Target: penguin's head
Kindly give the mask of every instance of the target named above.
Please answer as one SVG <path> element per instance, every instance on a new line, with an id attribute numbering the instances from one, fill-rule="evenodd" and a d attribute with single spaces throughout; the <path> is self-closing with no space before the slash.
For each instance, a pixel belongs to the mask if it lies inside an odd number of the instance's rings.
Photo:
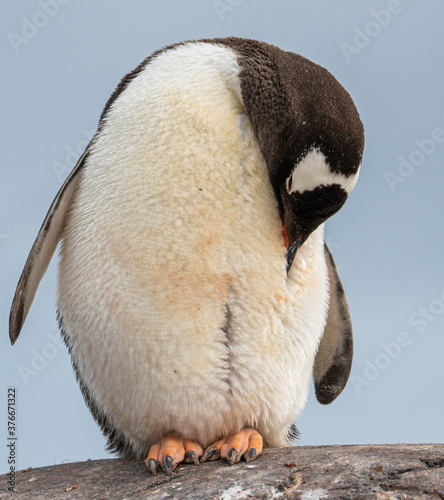
<path id="1" fill-rule="evenodd" d="M 356 183 L 364 147 L 364 129 L 357 110 L 351 97 L 338 81 L 324 68 L 299 55 L 262 43 L 234 39 L 229 43 L 236 44 L 242 55 L 241 87 L 244 104 L 252 121 L 261 150 L 268 167 L 271 183 L 275 192 L 288 243 L 287 258 L 287 269 L 290 268 L 297 251 L 315 229 L 341 208 Z"/>
<path id="2" fill-rule="evenodd" d="M 293 53 L 281 51 L 274 55 L 275 71 L 279 82 L 281 103 L 279 113 L 275 114 L 271 128 L 262 130 L 263 150 L 267 150 L 267 162 L 271 179 L 278 201 L 281 217 L 288 242 L 287 259 L 287 270 L 289 270 L 298 249 L 317 228 L 342 207 L 357 181 L 364 147 L 364 129 L 357 110 L 350 95 L 327 70 Z"/>

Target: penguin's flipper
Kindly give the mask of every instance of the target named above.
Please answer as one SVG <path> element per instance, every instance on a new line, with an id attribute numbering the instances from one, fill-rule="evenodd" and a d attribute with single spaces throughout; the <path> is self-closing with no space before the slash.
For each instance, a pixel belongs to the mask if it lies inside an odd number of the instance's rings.
<path id="1" fill-rule="evenodd" d="M 327 265 L 330 288 L 330 300 L 326 325 L 315 360 L 313 371 L 316 399 L 323 404 L 329 404 L 339 395 L 345 386 L 349 376 L 351 368 L 353 352 L 352 324 L 346 296 L 332 255 L 326 243 L 324 243 L 324 252 Z"/>
<path id="2" fill-rule="evenodd" d="M 88 154 L 91 142 L 60 189 L 50 207 L 30 252 L 17 286 L 10 313 L 9 324 L 9 333 L 11 344 L 15 343 L 19 335 L 34 298 L 37 289 L 41 279 L 45 273 L 52 257 L 62 236 L 65 218 L 78 185 L 80 172 L 84 164 L 85 159 Z"/>

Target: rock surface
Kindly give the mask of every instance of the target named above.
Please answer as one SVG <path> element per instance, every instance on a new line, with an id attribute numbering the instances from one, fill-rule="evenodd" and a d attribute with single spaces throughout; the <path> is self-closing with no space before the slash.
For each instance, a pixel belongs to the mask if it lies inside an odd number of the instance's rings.
<path id="1" fill-rule="evenodd" d="M 268 449 L 255 461 L 249 464 L 243 461 L 231 467 L 220 460 L 199 465 L 180 465 L 171 477 L 162 472 L 151 477 L 142 461 L 119 459 L 95 460 L 17 471 L 15 494 L 7 491 L 7 475 L 0 476 L 0 498 L 120 499 L 200 499 L 204 500 L 291 499 L 313 500 L 318 499 L 444 499 L 444 444 L 405 445 L 393 445 L 368 445 L 297 447 L 277 449 Z"/>

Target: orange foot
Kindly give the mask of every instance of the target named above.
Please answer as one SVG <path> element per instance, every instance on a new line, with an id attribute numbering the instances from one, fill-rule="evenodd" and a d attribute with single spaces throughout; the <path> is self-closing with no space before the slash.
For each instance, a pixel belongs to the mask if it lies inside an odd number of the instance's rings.
<path id="1" fill-rule="evenodd" d="M 171 433 L 163 438 L 158 442 L 151 446 L 147 457 L 145 463 L 152 474 L 156 475 L 159 466 L 167 473 L 171 475 L 173 470 L 182 462 L 199 464 L 199 459 L 203 453 L 201 446 L 195 442 L 184 439 L 175 433 Z"/>
<path id="2" fill-rule="evenodd" d="M 206 449 L 200 461 L 204 462 L 208 460 L 215 460 L 221 457 L 227 460 L 229 465 L 232 465 L 240 461 L 242 457 L 248 462 L 252 461 L 262 452 L 263 446 L 263 439 L 259 432 L 253 428 L 244 428 L 237 432 L 219 441 Z"/>

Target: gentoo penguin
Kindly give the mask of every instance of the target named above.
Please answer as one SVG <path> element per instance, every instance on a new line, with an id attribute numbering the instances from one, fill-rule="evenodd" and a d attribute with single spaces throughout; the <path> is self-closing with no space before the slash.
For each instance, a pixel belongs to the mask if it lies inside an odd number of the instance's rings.
<path id="1" fill-rule="evenodd" d="M 332 255 L 323 240 L 323 222 L 341 208 L 357 181 L 364 145 L 363 126 L 351 97 L 328 71 L 301 56 L 262 42 L 235 38 L 180 42 L 157 51 L 122 79 L 103 110 L 97 132 L 55 198 L 28 257 L 15 294 L 10 317 L 10 340 L 16 342 L 40 281 L 61 240 L 57 303 L 59 325 L 86 403 L 108 440 L 108 447 L 124 456 L 143 458 L 153 474 L 161 467 L 169 474 L 179 463 L 224 458 L 231 464 L 259 456 L 263 446 L 288 446 L 295 431 L 294 422 L 306 404 L 312 372 L 317 398 L 324 405 L 334 400 L 346 384 L 352 360 L 352 329 L 346 298 Z"/>

